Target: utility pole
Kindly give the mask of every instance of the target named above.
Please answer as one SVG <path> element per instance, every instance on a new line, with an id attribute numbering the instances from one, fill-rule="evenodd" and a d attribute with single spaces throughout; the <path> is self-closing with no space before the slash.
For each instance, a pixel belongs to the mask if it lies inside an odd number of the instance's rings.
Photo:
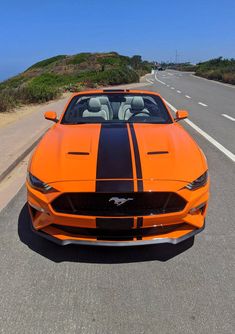
<path id="1" fill-rule="evenodd" d="M 177 65 L 178 61 L 178 57 L 179 55 L 177 50 L 176 49 L 175 58 L 175 62 Z"/>

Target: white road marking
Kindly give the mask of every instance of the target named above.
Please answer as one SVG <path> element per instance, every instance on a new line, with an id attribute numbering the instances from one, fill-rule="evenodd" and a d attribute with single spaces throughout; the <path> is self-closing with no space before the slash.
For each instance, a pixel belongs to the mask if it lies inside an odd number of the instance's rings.
<path id="1" fill-rule="evenodd" d="M 173 90 L 176 88 L 172 87 L 170 88 Z"/>
<path id="2" fill-rule="evenodd" d="M 170 85 L 165 85 L 168 87 L 170 87 Z"/>
<path id="3" fill-rule="evenodd" d="M 190 99 L 192 98 L 188 95 L 185 95 L 186 98 Z"/>
<path id="4" fill-rule="evenodd" d="M 183 120 L 200 134 L 212 144 L 224 154 L 234 162 L 235 162 L 235 154 L 234 154 L 230 151 L 227 149 L 217 141 L 204 131 L 198 127 L 198 126 L 188 119 Z M 167 105 L 175 112 L 178 110 L 168 102 L 165 100 L 164 100 Z"/>
<path id="5" fill-rule="evenodd" d="M 177 109 L 167 101 L 164 99 L 165 102 L 169 107 L 171 109 L 176 113 Z"/>
<path id="6" fill-rule="evenodd" d="M 158 79 L 156 73 L 155 74 L 155 80 L 159 82 L 164 85 L 166 85 L 166 83 Z"/>
<path id="7" fill-rule="evenodd" d="M 201 102 L 198 102 L 198 104 L 202 106 L 206 107 L 209 106 Z"/>
<path id="8" fill-rule="evenodd" d="M 176 90 L 178 91 L 176 92 L 180 94 L 182 92 L 180 90 Z"/>
<path id="9" fill-rule="evenodd" d="M 155 83 L 153 81 L 146 78 L 146 81 L 152 84 Z"/>
<path id="10" fill-rule="evenodd" d="M 233 121 L 235 121 L 235 118 L 232 117 L 226 114 L 223 114 L 221 115 Z"/>

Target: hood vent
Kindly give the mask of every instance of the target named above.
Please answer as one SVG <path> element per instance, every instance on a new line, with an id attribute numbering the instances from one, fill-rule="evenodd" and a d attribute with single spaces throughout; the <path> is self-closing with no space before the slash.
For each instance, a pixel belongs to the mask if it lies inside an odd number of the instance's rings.
<path id="1" fill-rule="evenodd" d="M 146 153 L 149 155 L 156 155 L 163 154 L 167 154 L 170 152 L 166 151 L 151 151 Z"/>
<path id="2" fill-rule="evenodd" d="M 89 155 L 89 152 L 68 152 L 68 154 L 73 155 Z"/>

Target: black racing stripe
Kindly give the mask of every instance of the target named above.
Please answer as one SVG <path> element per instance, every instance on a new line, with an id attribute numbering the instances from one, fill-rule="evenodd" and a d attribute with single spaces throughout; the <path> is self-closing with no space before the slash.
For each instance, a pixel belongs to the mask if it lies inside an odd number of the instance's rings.
<path id="1" fill-rule="evenodd" d="M 135 160 L 136 167 L 137 179 L 138 179 L 137 184 L 138 191 L 143 191 L 143 190 L 142 171 L 140 157 L 138 145 L 136 135 L 133 124 L 130 124 L 130 127 L 132 138 L 134 150 Z"/>
<path id="2" fill-rule="evenodd" d="M 142 180 L 138 180 L 137 183 L 137 187 L 139 192 L 143 191 L 143 181 Z"/>
<path id="3" fill-rule="evenodd" d="M 115 231 L 119 231 L 131 229 L 134 227 L 134 218 L 96 218 L 96 223 L 97 231 L 107 231 L 113 231 L 114 235 L 107 238 L 107 237 L 104 232 L 104 236 L 99 236 L 98 235 L 97 240 L 112 240 L 116 241 L 120 239 L 120 237 L 115 236 Z M 126 237 L 128 236 L 124 237 L 121 237 L 121 240 L 125 240 L 128 241 L 133 240 L 133 236 Z"/>
<path id="4" fill-rule="evenodd" d="M 139 229 L 143 227 L 143 217 L 137 217 L 137 229 Z M 142 236 L 137 236 L 137 240 L 142 240 Z"/>
<path id="5" fill-rule="evenodd" d="M 101 229 L 108 230 L 127 230 L 133 228 L 134 224 L 134 218 L 96 218 L 96 227 Z"/>
<path id="6" fill-rule="evenodd" d="M 134 190 L 134 184 L 133 180 L 109 180 L 105 181 L 101 180 L 97 180 L 96 183 L 96 192 L 103 193 L 124 193 L 133 192 Z"/>
<path id="7" fill-rule="evenodd" d="M 137 228 L 141 228 L 143 225 L 143 217 L 138 217 L 137 220 Z"/>
<path id="8" fill-rule="evenodd" d="M 111 186 L 111 183 L 107 184 L 107 186 L 105 182 L 99 182 L 103 179 L 120 179 L 118 184 L 121 188 L 122 179 L 130 179 L 131 182 L 127 183 L 123 180 L 123 191 L 132 192 L 134 188 L 133 177 L 133 172 L 131 154 L 130 145 L 127 126 L 126 124 L 102 124 L 100 134 L 98 152 L 97 162 L 96 179 L 97 179 L 96 186 L 96 192 L 105 192 L 108 187 L 113 189 L 110 191 L 115 191 L 115 187 L 116 183 Z"/>

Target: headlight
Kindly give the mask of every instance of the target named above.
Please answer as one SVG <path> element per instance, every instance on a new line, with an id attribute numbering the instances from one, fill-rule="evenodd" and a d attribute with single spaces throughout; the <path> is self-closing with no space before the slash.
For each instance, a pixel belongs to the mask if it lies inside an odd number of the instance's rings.
<path id="1" fill-rule="evenodd" d="M 54 188 L 45 183 L 34 176 L 29 172 L 28 171 L 27 178 L 28 181 L 32 187 L 33 188 L 43 193 L 49 193 L 47 192 L 57 191 Z"/>
<path id="2" fill-rule="evenodd" d="M 190 190 L 195 190 L 199 188 L 204 186 L 207 182 L 208 178 L 208 171 L 207 171 L 198 178 L 194 181 L 190 183 L 185 187 Z"/>

